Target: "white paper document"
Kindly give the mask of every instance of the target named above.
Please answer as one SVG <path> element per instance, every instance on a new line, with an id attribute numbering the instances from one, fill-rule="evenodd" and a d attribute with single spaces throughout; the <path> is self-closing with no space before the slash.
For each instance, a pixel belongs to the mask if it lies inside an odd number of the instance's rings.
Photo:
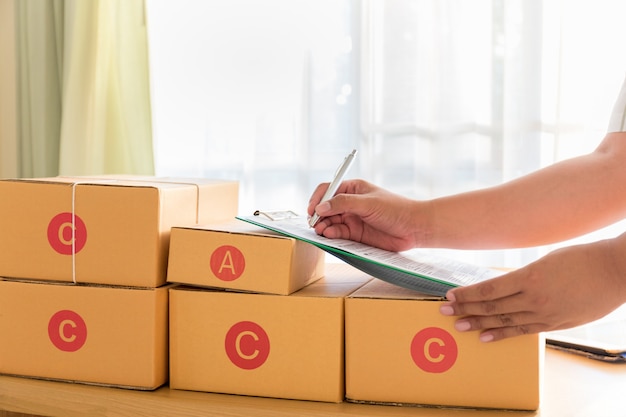
<path id="1" fill-rule="evenodd" d="M 259 215 L 236 217 L 239 219 L 293 238 L 311 243 L 338 258 L 372 276 L 396 285 L 432 295 L 443 296 L 449 289 L 459 286 L 466 286 L 502 275 L 502 271 L 481 267 L 435 255 L 426 250 L 415 250 L 404 252 L 392 252 L 349 240 L 335 239 L 330 239 L 317 235 L 309 225 L 304 217 L 294 215 L 280 216 L 268 216 L 258 211 Z"/>

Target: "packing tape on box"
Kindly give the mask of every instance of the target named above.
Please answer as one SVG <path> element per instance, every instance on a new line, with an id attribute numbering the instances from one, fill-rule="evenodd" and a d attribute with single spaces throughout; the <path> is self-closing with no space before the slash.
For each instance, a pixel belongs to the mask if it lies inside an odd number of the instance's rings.
<path id="1" fill-rule="evenodd" d="M 77 185 L 84 184 L 110 183 L 110 180 L 91 180 L 87 181 L 80 181 L 72 182 L 71 212 L 71 221 L 72 229 L 71 233 L 72 248 L 71 252 L 72 276 L 72 280 L 73 284 L 77 284 L 76 273 L 76 212 L 75 208 L 76 200 L 76 189 Z"/>
<path id="2" fill-rule="evenodd" d="M 71 230 L 72 236 L 71 243 L 72 241 L 72 249 L 71 253 L 72 257 L 72 282 L 77 285 L 76 276 L 76 226 L 75 217 L 76 219 L 75 210 L 75 201 L 76 187 L 77 183 L 72 183 L 72 194 L 71 217 L 71 222 L 72 226 Z"/>

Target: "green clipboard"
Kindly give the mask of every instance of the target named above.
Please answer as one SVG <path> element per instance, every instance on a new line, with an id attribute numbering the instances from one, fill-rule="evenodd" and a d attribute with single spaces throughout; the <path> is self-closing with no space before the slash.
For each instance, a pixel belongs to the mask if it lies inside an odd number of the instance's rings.
<path id="1" fill-rule="evenodd" d="M 317 235 L 304 218 L 291 211 L 280 211 L 266 212 L 258 211 L 252 216 L 237 216 L 238 219 L 292 238 L 307 242 L 316 246 L 339 259 L 376 278 L 398 286 L 431 295 L 444 297 L 447 291 L 454 287 L 469 285 L 502 275 L 502 271 L 477 266 L 435 255 L 426 250 L 399 253 L 387 251 L 357 242 L 339 239 L 330 239 Z"/>

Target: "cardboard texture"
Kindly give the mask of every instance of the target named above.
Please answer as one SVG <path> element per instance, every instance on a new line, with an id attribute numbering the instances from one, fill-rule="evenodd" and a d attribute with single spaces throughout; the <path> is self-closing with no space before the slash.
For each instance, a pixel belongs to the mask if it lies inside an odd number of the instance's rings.
<path id="1" fill-rule="evenodd" d="M 447 406 L 533 410 L 538 409 L 540 397 L 540 373 L 542 361 L 539 335 L 527 335 L 492 343 L 481 343 L 476 332 L 462 333 L 453 329 L 454 318 L 442 316 L 438 310 L 443 301 L 375 280 L 346 298 L 346 398 L 357 402 L 421 404 Z"/>
<path id="2" fill-rule="evenodd" d="M 287 295 L 322 277 L 324 273 L 324 251 L 310 244 L 296 240 L 238 220 L 233 220 L 225 223 L 172 228 L 167 281 L 206 287 L 225 288 L 243 291 Z"/>
<path id="3" fill-rule="evenodd" d="M 344 398 L 344 297 L 372 278 L 346 265 L 332 264 L 327 266 L 326 276 L 301 290 L 290 295 L 251 294 L 183 287 L 176 287 L 170 291 L 170 387 L 176 389 L 331 402 L 341 402 Z"/>
<path id="4" fill-rule="evenodd" d="M 157 287 L 165 284 L 170 228 L 176 225 L 185 225 L 229 219 L 236 215 L 238 200 L 238 182 L 227 181 L 171 179 L 123 176 L 118 178 L 108 176 L 104 177 L 50 178 L 0 181 L 0 195 L 7 204 L 0 205 L 0 276 L 30 279 L 130 286 Z"/>
<path id="5" fill-rule="evenodd" d="M 95 286 L 84 286 L 60 283 L 12 281 L 0 279 L 0 373 L 23 376 L 140 389 L 154 389 L 167 382 L 168 366 L 168 308 L 167 287 L 148 289 Z"/>

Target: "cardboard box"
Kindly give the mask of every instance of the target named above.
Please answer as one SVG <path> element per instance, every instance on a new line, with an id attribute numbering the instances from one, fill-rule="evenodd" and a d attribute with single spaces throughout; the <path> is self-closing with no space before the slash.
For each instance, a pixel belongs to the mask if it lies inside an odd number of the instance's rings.
<path id="1" fill-rule="evenodd" d="M 340 402 L 344 400 L 344 297 L 372 278 L 344 264 L 327 265 L 327 276 L 290 295 L 255 294 L 177 287 L 170 291 L 170 387 L 176 389 L 317 401 Z"/>
<path id="2" fill-rule="evenodd" d="M 149 289 L 76 285 L 65 283 L 30 282 L 0 279 L 0 373 L 14 375 L 140 389 L 154 389 L 167 382 L 168 366 L 168 287 Z"/>
<path id="3" fill-rule="evenodd" d="M 174 227 L 171 233 L 170 251 L 167 281 L 206 287 L 225 288 L 243 291 L 288 295 L 300 289 L 324 275 L 324 252 L 313 245 L 287 237 L 236 219 L 225 223 L 188 227 Z"/>
<path id="4" fill-rule="evenodd" d="M 421 404 L 448 406 L 534 410 L 538 408 L 540 396 L 541 343 L 539 335 L 527 335 L 492 343 L 480 343 L 477 332 L 461 333 L 453 329 L 454 318 L 440 315 L 439 308 L 443 301 L 375 280 L 346 298 L 346 395 L 348 400 L 359 402 Z"/>
<path id="5" fill-rule="evenodd" d="M 0 205 L 0 276 L 15 278 L 131 286 L 157 287 L 165 284 L 170 228 L 176 225 L 187 225 L 233 218 L 237 213 L 238 183 L 231 181 L 151 179 L 142 176 L 132 180 L 127 176 L 116 179 L 109 176 L 88 178 L 53 178 L 0 181 L 0 195 L 5 204 Z"/>

